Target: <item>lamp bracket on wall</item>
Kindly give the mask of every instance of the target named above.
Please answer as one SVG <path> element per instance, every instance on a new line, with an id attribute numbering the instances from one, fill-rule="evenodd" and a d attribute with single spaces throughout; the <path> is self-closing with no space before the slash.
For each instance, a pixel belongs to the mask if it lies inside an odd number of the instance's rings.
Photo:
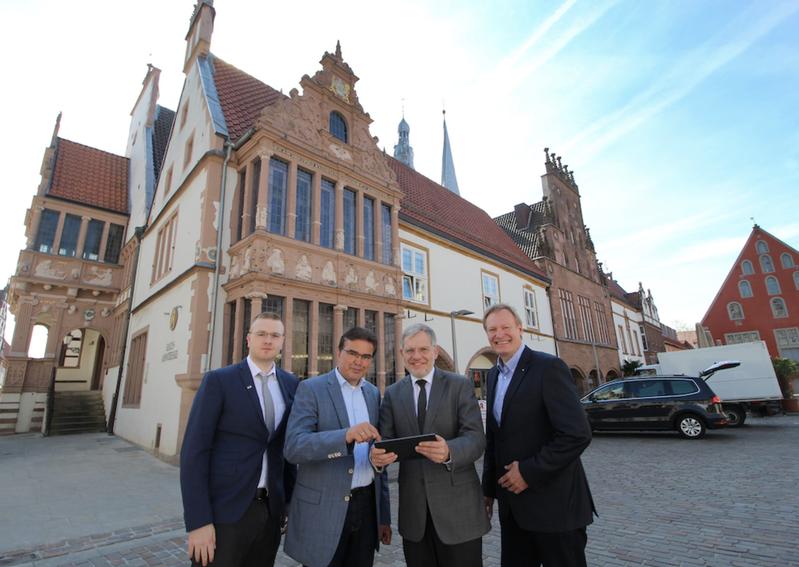
<path id="1" fill-rule="evenodd" d="M 426 312 L 424 315 L 424 321 L 426 322 L 434 320 L 434 317 L 428 317 L 428 315 Z"/>
<path id="2" fill-rule="evenodd" d="M 416 314 L 412 314 L 410 310 L 408 308 L 406 311 L 406 319 L 411 319 L 417 317 L 417 315 Z"/>

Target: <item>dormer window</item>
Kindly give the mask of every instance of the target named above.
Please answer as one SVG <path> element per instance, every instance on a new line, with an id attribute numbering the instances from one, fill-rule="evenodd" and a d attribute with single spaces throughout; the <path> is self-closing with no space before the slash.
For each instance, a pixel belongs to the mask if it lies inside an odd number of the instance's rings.
<path id="1" fill-rule="evenodd" d="M 348 141 L 348 136 L 347 125 L 342 115 L 336 111 L 331 111 L 329 118 L 329 130 L 332 135 L 346 144 Z"/>

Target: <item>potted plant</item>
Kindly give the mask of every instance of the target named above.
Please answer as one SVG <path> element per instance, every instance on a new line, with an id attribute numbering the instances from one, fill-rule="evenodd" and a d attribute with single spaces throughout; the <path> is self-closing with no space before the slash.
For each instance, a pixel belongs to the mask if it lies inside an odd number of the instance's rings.
<path id="1" fill-rule="evenodd" d="M 799 411 L 799 398 L 795 397 L 794 385 L 794 381 L 799 375 L 799 365 L 795 360 L 774 357 L 772 361 L 776 375 L 782 391 L 783 397 L 782 403 L 784 411 Z"/>

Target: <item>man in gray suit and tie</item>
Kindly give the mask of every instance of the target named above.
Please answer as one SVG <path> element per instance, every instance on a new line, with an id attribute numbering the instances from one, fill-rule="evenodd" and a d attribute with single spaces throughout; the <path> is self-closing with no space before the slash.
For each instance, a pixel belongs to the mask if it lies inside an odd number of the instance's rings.
<path id="1" fill-rule="evenodd" d="M 412 567 L 468 567 L 482 565 L 482 536 L 490 530 L 490 524 L 483 503 L 480 481 L 475 466 L 486 445 L 481 415 L 472 384 L 463 376 L 433 368 L 438 353 L 434 331 L 428 325 L 416 324 L 407 328 L 402 335 L 402 354 L 405 366 L 410 375 L 386 389 L 380 413 L 380 433 L 387 439 L 430 433 L 436 433 L 436 441 L 422 442 L 416 448 L 421 458 L 401 461 L 399 475 L 399 532 L 403 539 L 403 550 L 407 564 Z M 372 463 L 379 467 L 387 465 L 396 460 L 396 454 L 373 448 L 371 452 Z"/>
<path id="2" fill-rule="evenodd" d="M 377 428 L 380 401 L 378 388 L 364 379 L 377 346 L 377 337 L 367 329 L 354 327 L 343 334 L 339 342 L 337 368 L 326 374 L 299 382 L 288 424 L 284 452 L 286 460 L 298 465 L 297 479 L 289 510 L 289 522 L 284 548 L 288 555 L 310 567 L 371 567 L 379 542 L 390 544 L 391 537 L 388 485 L 385 473 L 376 473 L 369 461 L 369 443 L 380 438 Z"/>

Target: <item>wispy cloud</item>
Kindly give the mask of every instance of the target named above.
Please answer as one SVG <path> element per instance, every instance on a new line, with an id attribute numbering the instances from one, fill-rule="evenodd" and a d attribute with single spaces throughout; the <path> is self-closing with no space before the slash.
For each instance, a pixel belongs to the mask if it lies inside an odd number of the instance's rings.
<path id="1" fill-rule="evenodd" d="M 622 107 L 591 124 L 566 143 L 564 150 L 568 151 L 574 148 L 581 156 L 583 162 L 588 161 L 618 139 L 685 97 L 707 78 L 728 63 L 738 57 L 761 38 L 799 9 L 799 4 L 795 3 L 768 4 L 772 9 L 763 13 L 761 5 L 740 17 L 732 24 L 678 61 L 652 84 Z M 729 32 L 742 27 L 743 31 L 735 36 Z"/>

